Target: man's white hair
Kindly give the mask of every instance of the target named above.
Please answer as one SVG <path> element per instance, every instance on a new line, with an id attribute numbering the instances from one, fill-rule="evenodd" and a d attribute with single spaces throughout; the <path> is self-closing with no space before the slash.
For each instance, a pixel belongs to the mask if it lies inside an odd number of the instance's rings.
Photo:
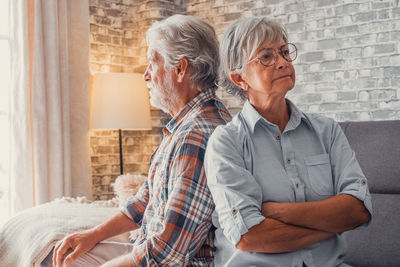
<path id="1" fill-rule="evenodd" d="M 153 49 L 159 53 L 164 59 L 165 67 L 169 68 L 173 68 L 177 66 L 181 58 L 185 58 L 189 61 L 190 77 L 191 81 L 197 86 L 199 91 L 216 87 L 216 81 L 218 77 L 219 59 L 218 41 L 213 27 L 204 21 L 192 16 L 178 14 L 152 24 L 146 34 L 146 41 L 149 46 L 149 49 Z"/>
<path id="2" fill-rule="evenodd" d="M 236 96 L 238 95 L 243 99 L 247 99 L 247 95 L 244 90 L 231 81 L 230 74 L 232 72 L 240 74 L 244 71 L 248 61 L 265 41 L 273 43 L 281 40 L 282 38 L 286 43 L 288 40 L 287 33 L 284 27 L 277 22 L 269 20 L 265 17 L 252 17 L 237 21 L 228 27 L 223 36 L 220 46 L 221 66 L 220 64 L 219 80 L 218 85 L 225 89 L 229 93 Z"/>

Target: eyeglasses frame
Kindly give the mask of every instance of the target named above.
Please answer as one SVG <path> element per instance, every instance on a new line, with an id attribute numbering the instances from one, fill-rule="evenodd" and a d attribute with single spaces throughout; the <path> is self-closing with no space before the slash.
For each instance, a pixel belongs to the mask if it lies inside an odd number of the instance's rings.
<path id="1" fill-rule="evenodd" d="M 251 60 L 246 63 L 248 64 L 254 61 L 258 60 L 259 63 L 266 67 L 274 65 L 277 61 L 277 54 L 278 54 L 284 59 L 288 62 L 292 62 L 297 58 L 298 54 L 298 50 L 295 44 L 291 43 L 287 43 L 283 45 L 278 49 L 272 48 L 267 48 L 269 49 L 273 49 L 275 58 L 274 59 L 273 63 L 268 65 L 263 64 L 260 58 L 258 57 L 254 58 Z M 296 57 L 295 55 L 294 59 L 289 60 L 284 56 L 282 54 L 282 47 L 286 46 L 288 45 L 292 45 L 295 49 Z"/>

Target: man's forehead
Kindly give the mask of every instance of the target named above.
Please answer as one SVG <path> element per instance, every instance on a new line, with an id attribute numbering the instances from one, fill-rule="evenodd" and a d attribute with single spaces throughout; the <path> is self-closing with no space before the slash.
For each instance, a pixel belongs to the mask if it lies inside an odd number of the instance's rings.
<path id="1" fill-rule="evenodd" d="M 155 59 L 159 58 L 160 54 L 155 50 L 153 48 L 149 47 L 147 53 L 148 60 L 149 59 Z"/>

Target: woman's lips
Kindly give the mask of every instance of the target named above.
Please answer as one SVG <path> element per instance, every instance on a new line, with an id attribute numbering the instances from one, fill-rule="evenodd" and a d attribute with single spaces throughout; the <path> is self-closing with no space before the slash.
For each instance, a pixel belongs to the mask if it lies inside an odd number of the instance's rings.
<path id="1" fill-rule="evenodd" d="M 273 81 L 286 78 L 291 78 L 291 75 L 285 75 L 280 77 L 279 77 L 273 80 Z"/>

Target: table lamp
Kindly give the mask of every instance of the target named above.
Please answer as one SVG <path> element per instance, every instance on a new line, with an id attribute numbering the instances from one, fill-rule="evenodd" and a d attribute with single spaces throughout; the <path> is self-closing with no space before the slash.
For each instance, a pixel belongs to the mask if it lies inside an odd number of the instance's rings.
<path id="1" fill-rule="evenodd" d="M 122 129 L 127 130 L 151 130 L 151 124 L 149 94 L 146 83 L 143 79 L 142 74 L 134 73 L 99 73 L 94 75 L 91 98 L 91 128 L 101 130 L 119 130 L 120 173 L 123 174 L 122 136 Z"/>

